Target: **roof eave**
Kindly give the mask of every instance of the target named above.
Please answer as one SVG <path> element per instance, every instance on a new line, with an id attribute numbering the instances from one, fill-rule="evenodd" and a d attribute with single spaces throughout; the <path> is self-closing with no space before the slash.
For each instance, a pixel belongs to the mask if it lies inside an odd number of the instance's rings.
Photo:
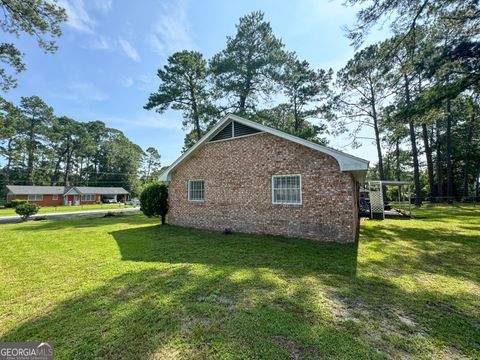
<path id="1" fill-rule="evenodd" d="M 336 159 L 339 164 L 340 170 L 344 172 L 351 172 L 356 171 L 365 172 L 365 177 L 369 166 L 369 161 L 354 156 L 349 154 L 308 141 L 295 136 L 266 126 L 233 114 L 227 114 L 201 139 L 186 152 L 179 157 L 174 163 L 159 176 L 159 181 L 171 181 L 171 171 L 182 162 L 186 159 L 205 143 L 215 136 L 217 132 L 221 130 L 228 120 L 233 120 L 256 129 L 263 132 L 271 133 L 271 134 L 329 155 Z M 366 179 L 363 176 L 363 181 Z"/>

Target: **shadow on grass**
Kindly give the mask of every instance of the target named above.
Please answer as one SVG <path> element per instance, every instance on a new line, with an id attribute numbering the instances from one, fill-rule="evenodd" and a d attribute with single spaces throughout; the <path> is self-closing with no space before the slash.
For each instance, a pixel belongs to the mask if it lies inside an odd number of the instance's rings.
<path id="1" fill-rule="evenodd" d="M 480 269 L 478 260 L 480 256 L 480 246 L 478 234 L 468 235 L 442 229 L 406 228 L 398 226 L 378 226 L 362 229 L 362 238 L 366 241 L 373 239 L 374 243 L 371 247 L 385 255 L 377 264 L 384 265 L 397 270 L 401 273 L 412 274 L 422 272 L 440 274 L 453 277 L 464 278 L 476 282 L 480 277 Z M 402 246 L 406 251 L 401 251 Z"/>
<path id="2" fill-rule="evenodd" d="M 23 232 L 24 231 L 47 231 L 62 230 L 68 228 L 80 229 L 101 227 L 107 225 L 123 224 L 134 225 L 150 224 L 153 222 L 160 222 L 156 219 L 152 220 L 139 213 L 121 213 L 111 217 L 106 217 L 102 214 L 91 215 L 79 217 L 56 219 L 51 219 L 39 221 L 30 221 L 23 223 L 15 224 L 15 226 L 12 230 Z"/>
<path id="3" fill-rule="evenodd" d="M 241 234 L 225 235 L 219 232 L 213 232 L 183 228 L 174 226 L 151 226 L 115 231 L 111 233 L 118 245 L 123 260 L 169 263 L 176 264 L 204 264 L 226 266 L 231 266 L 239 268 L 269 268 L 286 270 L 297 274 L 324 273 L 355 276 L 357 267 L 358 243 L 345 244 L 331 243 L 320 243 L 308 240 L 286 238 L 278 236 Z"/>
<path id="4" fill-rule="evenodd" d="M 384 279 L 372 277 L 353 278 L 339 275 L 327 276 L 323 285 L 331 289 L 326 298 L 302 279 L 285 274 L 292 289 L 288 290 L 262 269 L 250 269 L 246 277 L 238 277 L 238 269 L 231 267 L 215 267 L 204 270 L 186 266 L 130 272 L 112 279 L 100 288 L 62 303 L 45 315 L 24 322 L 2 336 L 0 341 L 46 341 L 54 343 L 57 358 L 86 359 L 100 358 L 104 359 L 229 358 L 264 358 L 268 359 L 309 358 L 370 359 L 411 355 L 422 350 L 422 341 L 438 342 L 469 355 L 479 351 L 478 332 L 474 327 L 474 318 L 448 303 L 453 300 L 425 291 L 418 300 Z M 412 334 L 415 330 L 400 323 L 396 314 L 423 314 L 421 323 L 422 339 Z M 334 315 L 328 306 L 318 310 L 319 299 L 322 303 L 334 301 L 349 313 Z M 363 324 L 377 322 L 376 333 Z"/>
<path id="5" fill-rule="evenodd" d="M 108 359 L 183 358 L 335 358 L 348 359 L 417 356 L 427 358 L 432 348 L 448 349 L 445 358 L 464 355 L 474 358 L 480 353 L 480 320 L 476 318 L 479 296 L 463 292 L 447 295 L 437 288 L 409 286 L 383 274 L 382 270 L 399 269 L 410 275 L 409 280 L 415 281 L 415 272 L 442 271 L 453 277 L 467 277 L 476 283 L 478 240 L 465 235 L 451 239 L 452 232 L 436 229 L 382 227 L 362 229 L 362 237 L 383 256 L 358 264 L 358 244 L 327 244 L 281 237 L 240 234 L 231 235 L 169 226 L 148 225 L 150 220 L 140 217 L 133 219 L 101 219 L 112 224 L 132 221 L 141 227 L 110 232 L 117 243 L 123 260 L 146 263 L 133 265 L 155 268 L 129 272 L 107 281 L 104 286 L 60 304 L 41 317 L 29 319 L 2 335 L 1 341 L 50 341 L 55 344 L 57 357 L 81 359 L 100 358 Z M 396 242 L 415 251 L 418 257 L 413 258 L 406 252 L 389 250 Z M 403 323 L 400 317 L 408 317 L 414 325 Z M 463 263 L 454 263 L 455 259 L 462 259 Z"/>
<path id="6" fill-rule="evenodd" d="M 258 358 L 281 359 L 296 357 L 313 358 L 346 354 L 345 358 L 374 358 L 378 356 L 373 348 L 357 337 L 333 326 L 320 323 L 321 318 L 316 318 L 311 301 L 315 294 L 306 287 L 288 294 L 282 294 L 280 285 L 272 281 L 259 270 L 252 270 L 251 277 L 242 280 L 232 278 L 234 269 L 199 273 L 187 268 L 174 268 L 167 270 L 152 269 L 128 273 L 113 279 L 105 285 L 87 294 L 63 303 L 44 316 L 26 322 L 2 336 L 1 341 L 17 341 L 40 340 L 55 343 L 56 358 L 88 359 L 99 358 L 105 359 L 186 358 Z"/>

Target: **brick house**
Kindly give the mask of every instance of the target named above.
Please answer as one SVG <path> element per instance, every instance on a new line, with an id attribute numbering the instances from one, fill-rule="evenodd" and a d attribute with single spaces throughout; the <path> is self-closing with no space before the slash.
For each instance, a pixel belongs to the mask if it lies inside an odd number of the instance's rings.
<path id="1" fill-rule="evenodd" d="M 75 187 L 53 186 L 34 186 L 6 185 L 7 191 L 6 203 L 10 203 L 13 199 L 20 199 L 27 200 L 40 206 L 50 206 L 73 205 L 92 204 L 103 201 L 110 198 L 114 201 L 127 201 L 129 192 L 120 187 Z"/>
<path id="2" fill-rule="evenodd" d="M 222 231 L 227 228 L 240 232 L 274 234 L 325 241 L 350 242 L 357 240 L 359 226 L 358 205 L 359 185 L 364 182 L 369 162 L 351 155 L 319 145 L 234 115 L 227 115 L 199 141 L 179 158 L 161 175 L 160 180 L 169 182 L 169 223 L 181 226 Z"/>

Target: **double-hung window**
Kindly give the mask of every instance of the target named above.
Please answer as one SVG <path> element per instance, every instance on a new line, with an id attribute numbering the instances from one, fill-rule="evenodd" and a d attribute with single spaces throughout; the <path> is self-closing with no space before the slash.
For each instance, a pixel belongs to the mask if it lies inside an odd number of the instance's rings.
<path id="1" fill-rule="evenodd" d="M 43 201 L 43 195 L 41 194 L 32 194 L 28 195 L 28 201 Z"/>
<path id="2" fill-rule="evenodd" d="M 86 194 L 82 195 L 82 200 L 85 201 L 94 201 L 95 199 L 95 195 L 93 194 Z"/>
<path id="3" fill-rule="evenodd" d="M 52 195 L 52 200 L 58 200 L 58 195 Z"/>
<path id="4" fill-rule="evenodd" d="M 188 200 L 191 201 L 204 201 L 204 180 L 189 180 L 188 185 Z"/>
<path id="5" fill-rule="evenodd" d="M 272 175 L 272 204 L 287 204 L 300 205 L 302 204 L 301 181 L 301 175 Z"/>

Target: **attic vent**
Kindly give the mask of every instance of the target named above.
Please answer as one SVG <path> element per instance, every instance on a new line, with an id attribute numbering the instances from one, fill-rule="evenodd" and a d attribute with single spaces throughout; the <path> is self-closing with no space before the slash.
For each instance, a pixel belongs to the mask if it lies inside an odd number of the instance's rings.
<path id="1" fill-rule="evenodd" d="M 232 123 L 229 123 L 229 124 L 213 137 L 210 141 L 214 141 L 223 140 L 227 139 L 232 138 Z"/>
<path id="2" fill-rule="evenodd" d="M 261 131 L 237 122 L 234 122 L 234 137 L 238 137 L 252 134 L 260 132 Z"/>
<path id="3" fill-rule="evenodd" d="M 226 126 L 209 141 L 214 141 L 223 140 L 244 136 L 261 132 L 261 131 L 251 127 L 242 124 L 238 122 L 231 122 Z M 232 134 L 232 123 L 234 128 Z"/>

